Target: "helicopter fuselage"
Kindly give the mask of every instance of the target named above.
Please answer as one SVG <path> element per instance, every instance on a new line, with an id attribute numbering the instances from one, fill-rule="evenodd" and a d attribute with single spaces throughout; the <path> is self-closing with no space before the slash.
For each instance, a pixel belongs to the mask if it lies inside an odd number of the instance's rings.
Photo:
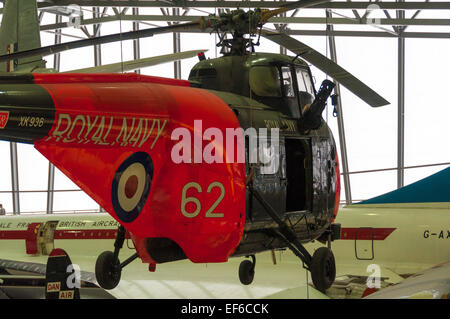
<path id="1" fill-rule="evenodd" d="M 278 143 L 277 154 L 270 153 L 279 163 L 278 170 L 269 172 L 262 169 L 263 163 L 250 163 L 246 159 L 246 176 L 253 176 L 247 186 L 246 217 L 246 224 L 243 238 L 234 255 L 238 256 L 252 254 L 259 251 L 286 247 L 286 243 L 274 232 L 279 226 L 268 214 L 264 206 L 254 198 L 249 188 L 256 189 L 285 223 L 289 225 L 301 242 L 308 242 L 322 235 L 330 225 L 336 214 L 339 201 L 338 161 L 335 142 L 328 126 L 322 119 L 319 128 L 312 130 L 303 130 L 301 125 L 304 114 L 313 101 L 316 95 L 311 73 L 307 64 L 299 59 L 277 54 L 259 53 L 253 53 L 243 56 L 228 56 L 199 62 L 191 71 L 189 79 L 194 85 L 207 90 L 216 95 L 226 102 L 236 115 L 243 130 L 254 129 L 278 130 Z M 249 153 L 249 141 L 247 137 L 245 145 L 247 158 Z"/>

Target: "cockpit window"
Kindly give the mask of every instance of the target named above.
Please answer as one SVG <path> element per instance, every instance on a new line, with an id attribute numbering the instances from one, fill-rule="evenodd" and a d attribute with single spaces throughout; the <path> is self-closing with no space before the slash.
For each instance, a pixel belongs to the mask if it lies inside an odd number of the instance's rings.
<path id="1" fill-rule="evenodd" d="M 313 96 L 314 96 L 314 90 L 312 82 L 309 74 L 306 70 L 298 68 L 296 68 L 296 70 L 298 86 L 299 91 L 306 92 L 307 92 Z"/>
<path id="2" fill-rule="evenodd" d="M 289 97 L 293 97 L 295 96 L 294 85 L 290 67 L 282 67 L 281 70 L 282 70 L 283 88 L 284 92 L 284 96 Z"/>
<path id="3" fill-rule="evenodd" d="M 249 78 L 249 82 L 251 90 L 257 95 L 263 97 L 280 97 L 281 95 L 280 80 L 279 73 L 277 68 L 272 66 L 255 66 L 250 69 Z"/>
<path id="4" fill-rule="evenodd" d="M 315 93 L 314 92 L 314 88 L 312 83 L 311 78 L 307 70 L 299 68 L 296 68 L 296 73 L 299 93 L 300 107 L 302 114 L 303 114 L 307 111 L 314 100 Z"/>

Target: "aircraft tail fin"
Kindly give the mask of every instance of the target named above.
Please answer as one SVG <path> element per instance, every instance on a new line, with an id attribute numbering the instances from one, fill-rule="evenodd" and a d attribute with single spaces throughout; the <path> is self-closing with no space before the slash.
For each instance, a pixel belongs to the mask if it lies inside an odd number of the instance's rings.
<path id="1" fill-rule="evenodd" d="M 37 0 L 6 0 L 4 4 L 2 20 L 0 28 L 0 55 L 8 54 L 19 51 L 24 51 L 37 48 L 41 46 L 39 24 L 40 26 L 37 10 Z M 40 55 L 32 57 L 0 63 L 0 72 L 30 72 L 38 68 L 45 68 L 45 62 Z"/>
<path id="2" fill-rule="evenodd" d="M 450 203 L 450 167 L 448 167 L 434 174 L 416 182 L 393 191 L 367 200 L 357 203 L 357 204 L 396 204 L 419 203 Z"/>

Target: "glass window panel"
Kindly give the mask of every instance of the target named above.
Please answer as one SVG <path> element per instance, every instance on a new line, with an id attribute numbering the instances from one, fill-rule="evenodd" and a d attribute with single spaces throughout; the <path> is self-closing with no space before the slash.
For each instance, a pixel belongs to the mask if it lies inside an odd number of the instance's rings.
<path id="1" fill-rule="evenodd" d="M 438 39 L 406 39 L 405 70 L 406 75 L 405 88 L 405 166 L 410 166 L 450 162 L 450 148 L 448 140 L 450 136 L 450 127 L 449 123 L 450 115 L 449 99 L 447 94 L 448 88 L 448 75 L 450 71 L 450 65 L 448 61 L 448 57 L 450 50 L 450 41 Z"/>
<path id="2" fill-rule="evenodd" d="M 72 190 L 79 189 L 79 187 L 69 179 L 66 175 L 62 173 L 59 169 L 55 168 L 55 176 L 54 189 L 57 190 Z"/>
<path id="3" fill-rule="evenodd" d="M 293 84 L 292 74 L 291 73 L 291 69 L 288 67 L 282 67 L 282 78 L 283 84 L 284 96 L 289 97 L 294 97 L 295 95 Z"/>
<path id="4" fill-rule="evenodd" d="M 9 193 L 5 193 L 1 192 L 0 195 L 0 204 L 2 204 L 6 212 L 6 214 L 12 214 L 13 210 L 12 194 L 8 192 Z"/>
<path id="5" fill-rule="evenodd" d="M 86 194 L 74 183 L 58 169 L 55 169 L 55 184 L 54 184 L 56 192 L 54 194 L 54 200 L 53 209 L 55 213 L 69 212 L 78 211 L 82 211 L 86 210 L 91 211 L 99 211 L 99 205 L 94 201 Z"/>
<path id="6" fill-rule="evenodd" d="M 99 212 L 99 205 L 88 196 L 87 194 L 82 191 L 75 191 L 71 192 L 54 192 L 54 203 L 53 207 L 55 213 L 69 213 L 86 211 L 95 212 Z"/>
<path id="7" fill-rule="evenodd" d="M 10 162 L 11 164 L 10 157 L 10 143 L 8 142 L 1 141 L 0 144 L 0 155 L 1 153 L 0 160 L 0 191 L 9 191 L 12 189 L 11 184 L 11 169 Z"/>
<path id="8" fill-rule="evenodd" d="M 280 97 L 281 93 L 279 75 L 278 69 L 276 67 L 262 66 L 256 66 L 251 68 L 249 76 L 249 82 L 251 90 L 257 95 L 263 97 Z"/>
<path id="9" fill-rule="evenodd" d="M 47 190 L 48 184 L 48 160 L 42 155 L 31 145 L 18 143 L 17 145 L 18 159 L 19 185 L 19 190 Z"/>
<path id="10" fill-rule="evenodd" d="M 25 193 L 21 192 L 19 196 L 20 202 L 20 212 L 23 213 L 46 213 L 47 205 L 47 194 L 46 192 L 34 193 Z"/>
<path id="11" fill-rule="evenodd" d="M 314 92 L 313 83 L 311 78 L 308 72 L 304 70 L 303 69 L 302 73 L 306 87 L 306 91 L 310 93 L 310 94 L 314 96 Z"/>
<path id="12" fill-rule="evenodd" d="M 303 114 L 308 110 L 310 105 L 313 103 L 314 99 L 314 93 L 311 81 L 311 79 L 307 71 L 303 69 L 297 67 L 296 72 L 297 80 L 300 100 L 300 104 L 301 108 Z"/>
<path id="13" fill-rule="evenodd" d="M 390 102 L 390 105 L 377 108 L 371 107 L 344 87 L 341 85 L 341 96 L 347 146 L 348 163 L 350 172 L 357 171 L 382 168 L 391 168 L 397 166 L 397 39 L 375 38 L 367 39 L 363 38 L 356 40 L 338 36 L 336 43 L 339 64 Z M 336 140 L 338 140 L 337 120 L 332 116 L 333 106 L 328 104 L 328 119 Z M 352 197 L 356 199 L 352 192 L 358 192 L 358 187 L 351 183 Z M 369 185 L 373 192 L 377 192 L 376 185 Z"/>
<path id="14" fill-rule="evenodd" d="M 279 173 L 278 172 L 280 161 L 280 154 L 276 151 L 280 147 L 273 144 L 271 139 L 260 136 L 259 138 L 258 155 L 259 166 L 260 170 L 260 174 L 270 175 Z"/>
<path id="15" fill-rule="evenodd" d="M 352 198 L 353 202 L 358 201 L 364 200 L 381 195 L 388 192 L 395 190 L 397 187 L 397 175 L 396 171 L 382 171 L 380 172 L 368 173 L 354 174 L 350 175 L 351 188 Z"/>
<path id="16" fill-rule="evenodd" d="M 404 179 L 404 184 L 407 185 L 413 183 L 422 179 L 430 176 L 448 167 L 448 165 L 443 165 L 445 166 L 438 166 L 419 168 L 407 169 L 405 170 Z"/>
<path id="17" fill-rule="evenodd" d="M 297 78 L 298 88 L 299 91 L 308 92 L 308 90 L 305 84 L 305 79 L 304 81 L 303 75 L 304 71 L 299 68 L 297 68 L 296 71 Z"/>

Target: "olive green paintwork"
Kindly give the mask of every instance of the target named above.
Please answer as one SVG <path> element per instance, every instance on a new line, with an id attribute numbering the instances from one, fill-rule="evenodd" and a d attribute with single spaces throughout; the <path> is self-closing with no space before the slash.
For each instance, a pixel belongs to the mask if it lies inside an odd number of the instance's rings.
<path id="1" fill-rule="evenodd" d="M 297 68 L 307 71 L 312 79 L 308 65 L 303 61 L 294 57 L 270 53 L 248 53 L 244 55 L 230 55 L 198 62 L 191 70 L 189 78 L 193 86 L 206 89 L 226 102 L 235 113 L 243 129 L 278 128 L 280 139 L 280 168 L 276 174 L 269 175 L 261 174 L 258 165 L 246 164 L 247 175 L 254 168 L 253 188 L 258 189 L 265 199 L 283 219 L 289 218 L 290 222 L 296 225 L 293 229 L 301 242 L 307 242 L 320 236 L 329 226 L 333 215 L 336 189 L 333 175 L 336 161 L 336 146 L 330 130 L 325 121 L 317 130 L 301 131 L 299 124 L 302 120 L 299 102 L 299 91 L 292 98 L 283 93 L 278 97 L 261 97 L 254 94 L 249 83 L 249 75 L 252 67 L 267 66 L 279 67 L 284 66 L 290 67 L 292 72 Z M 285 242 L 276 236 L 267 235 L 267 229 L 275 229 L 279 226 L 268 216 L 261 204 L 253 199 L 251 195 L 247 193 L 246 235 L 234 255 L 244 255 L 260 251 L 285 247 Z M 304 201 L 294 210 L 288 208 L 288 184 L 297 182 L 286 173 L 286 163 L 292 164 L 292 150 L 296 151 L 295 147 L 299 147 L 304 154 L 304 162 L 298 163 L 304 170 L 301 189 L 303 193 L 296 201 Z M 282 78 L 279 82 L 282 88 Z"/>
<path id="2" fill-rule="evenodd" d="M 0 55 L 29 50 L 41 47 L 39 21 L 37 11 L 37 2 L 33 0 L 10 0 L 5 2 L 3 12 L 0 30 Z M 45 62 L 41 56 L 35 56 L 7 62 L 0 63 L 0 72 L 15 72 L 26 73 L 30 72 L 41 73 L 52 72 L 55 70 L 49 69 L 45 69 Z"/>
<path id="3" fill-rule="evenodd" d="M 234 93 L 242 96 L 251 97 L 248 78 L 250 68 L 254 66 L 270 66 L 274 64 L 294 64 L 297 66 L 309 69 L 307 64 L 300 59 L 284 55 L 269 53 L 250 53 L 243 56 L 226 56 L 214 59 L 209 59 L 198 62 L 190 71 L 189 80 L 194 82 L 198 82 L 202 88 Z M 216 71 L 212 74 L 212 70 Z"/>

